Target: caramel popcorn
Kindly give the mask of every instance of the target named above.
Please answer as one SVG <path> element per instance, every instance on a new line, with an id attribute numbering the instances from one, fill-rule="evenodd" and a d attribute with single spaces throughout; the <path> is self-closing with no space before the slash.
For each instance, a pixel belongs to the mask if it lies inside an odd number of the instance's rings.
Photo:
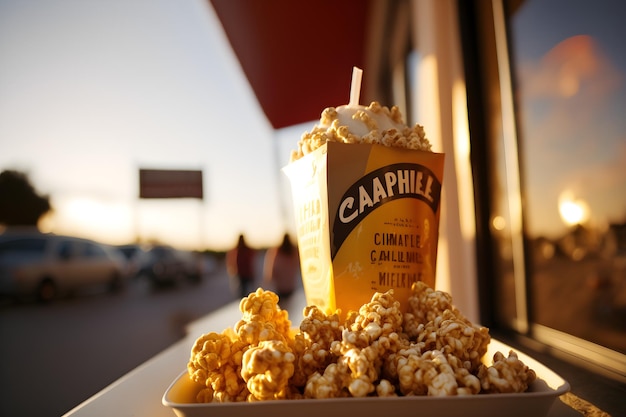
<path id="1" fill-rule="evenodd" d="M 241 361 L 244 350 L 248 347 L 242 342 L 232 338 L 232 332 L 226 331 L 220 334 L 212 333 L 204 335 L 197 339 L 191 351 L 191 356 L 188 365 L 188 372 L 192 380 L 206 386 L 197 396 L 198 402 L 229 402 L 246 400 L 248 394 L 247 389 L 241 375 Z"/>
<path id="2" fill-rule="evenodd" d="M 289 380 L 293 374 L 294 370 L 294 366 L 295 356 L 291 350 L 283 341 L 275 340 L 270 340 L 266 341 L 262 341 L 256 346 L 249 348 L 243 355 L 241 374 L 246 383 L 251 396 L 251 401 L 258 400 L 285 399 L 289 397 Z"/>
<path id="3" fill-rule="evenodd" d="M 319 124 L 314 127 L 311 132 L 304 133 L 298 143 L 298 149 L 292 152 L 291 161 L 295 161 L 312 152 L 328 142 L 378 144 L 393 147 L 401 147 L 407 149 L 427 151 L 431 151 L 431 145 L 426 137 L 423 126 L 417 124 L 411 128 L 405 125 L 400 110 L 396 105 L 390 108 L 381 105 L 377 102 L 373 102 L 368 106 L 347 106 L 331 107 L 324 109 L 321 115 Z"/>
<path id="4" fill-rule="evenodd" d="M 308 377 L 316 372 L 323 372 L 326 367 L 337 359 L 330 351 L 331 344 L 335 341 L 340 339 L 343 327 L 337 313 L 329 316 L 325 314 L 316 306 L 306 306 L 303 312 L 304 318 L 300 326 L 300 333 L 295 336 L 294 341 L 294 350 L 297 354 L 296 368 L 292 383 L 298 387 L 302 387 L 306 384 Z"/>
<path id="5" fill-rule="evenodd" d="M 278 306 L 278 297 L 275 293 L 259 289 L 241 300 L 240 309 L 243 318 L 231 329 L 227 329 L 220 334 L 210 333 L 199 337 L 192 348 L 188 368 L 188 372 L 192 380 L 206 386 L 197 396 L 197 402 L 220 402 L 249 401 L 280 397 L 286 394 L 283 386 L 267 382 L 279 374 L 272 374 L 277 368 L 270 365 L 269 360 L 262 365 L 267 353 L 260 353 L 277 347 L 279 342 L 286 346 L 281 359 L 284 365 L 295 360 L 289 344 L 291 340 L 291 326 L 287 312 Z M 268 374 L 263 376 L 255 376 L 254 372 L 263 366 L 268 366 Z M 244 368 L 244 355 L 246 359 Z M 249 385 L 253 390 L 249 390 Z"/>
<path id="6" fill-rule="evenodd" d="M 483 391 L 491 393 L 501 393 L 522 392 L 527 390 L 529 384 L 533 382 L 536 378 L 535 372 L 520 361 L 516 353 L 510 350 L 508 358 L 500 352 L 495 353 L 493 359 L 493 365 L 489 367 L 482 365 L 478 372 L 478 376 L 480 380 Z"/>
<path id="7" fill-rule="evenodd" d="M 500 352 L 495 353 L 491 367 L 481 363 L 491 339 L 487 328 L 472 323 L 453 306 L 450 294 L 434 290 L 419 282 L 413 285 L 409 311 L 403 314 L 392 290 L 376 294 L 357 311 L 350 311 L 342 321 L 340 312 L 327 314 L 314 305 L 304 308 L 304 318 L 297 330 L 293 330 L 286 311 L 279 309 L 277 294 L 260 289 L 241 300 L 242 319 L 232 328 L 219 333 L 208 333 L 198 338 L 192 348 L 188 368 L 189 378 L 203 386 L 196 396 L 197 402 L 213 402 L 260 401 L 282 399 L 424 395 L 435 396 L 472 395 L 484 393 L 524 392 L 536 378 L 535 372 L 524 364 L 512 350 L 507 358 Z"/>
<path id="8" fill-rule="evenodd" d="M 340 388 L 348 390 L 352 396 L 357 397 L 367 396 L 376 390 L 376 386 L 383 363 L 383 359 L 399 345 L 399 337 L 395 330 L 401 329 L 402 317 L 400 309 L 400 303 L 393 298 L 393 291 L 385 293 L 375 293 L 371 301 L 360 308 L 359 312 L 341 334 L 341 339 L 332 343 L 331 350 L 338 358 L 346 375 L 340 380 L 346 384 Z M 317 395 L 313 389 L 307 389 L 307 395 Z"/>
<path id="9" fill-rule="evenodd" d="M 344 388 L 349 384 L 347 366 L 344 362 L 331 363 L 326 367 L 322 375 L 318 372 L 313 373 L 307 382 L 304 394 L 306 398 L 328 398 L 349 397 L 349 392 Z"/>
<path id="10" fill-rule="evenodd" d="M 474 325 L 451 310 L 445 310 L 442 314 L 426 324 L 422 329 L 417 339 L 417 343 L 422 351 L 439 350 L 447 354 L 451 354 L 456 357 L 471 371 L 476 371 L 481 363 L 481 359 L 486 352 L 490 337 L 486 328 Z"/>
<path id="11" fill-rule="evenodd" d="M 390 359 L 392 363 L 393 375 L 397 378 L 400 391 L 403 395 L 429 395 L 433 396 L 477 394 L 480 390 L 480 384 L 479 379 L 462 366 L 455 356 L 445 354 L 439 350 L 430 350 L 421 355 L 418 349 L 413 348 L 400 351 Z M 386 369 L 391 369 L 389 364 Z"/>

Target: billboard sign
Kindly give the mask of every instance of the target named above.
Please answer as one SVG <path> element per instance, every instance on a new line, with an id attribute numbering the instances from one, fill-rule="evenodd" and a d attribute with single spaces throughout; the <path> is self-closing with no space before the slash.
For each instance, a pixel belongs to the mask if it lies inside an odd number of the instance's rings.
<path id="1" fill-rule="evenodd" d="M 139 198 L 144 199 L 167 198 L 192 198 L 203 199 L 203 178 L 201 170 L 174 170 L 152 169 L 140 169 L 139 174 Z"/>

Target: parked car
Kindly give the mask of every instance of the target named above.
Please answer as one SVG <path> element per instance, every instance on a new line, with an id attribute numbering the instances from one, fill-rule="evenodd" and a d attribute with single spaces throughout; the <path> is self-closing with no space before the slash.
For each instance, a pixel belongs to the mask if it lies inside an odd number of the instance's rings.
<path id="1" fill-rule="evenodd" d="M 145 271 L 148 265 L 150 257 L 148 252 L 142 245 L 136 244 L 127 244 L 115 247 L 123 254 L 126 266 L 126 272 L 129 277 L 135 278 Z"/>
<path id="2" fill-rule="evenodd" d="M 202 263 L 195 253 L 188 251 L 178 249 L 165 245 L 158 245 L 151 248 L 148 252 L 148 260 L 146 265 L 142 274 L 147 276 L 154 286 L 163 286 L 176 284 L 185 280 L 194 283 L 200 282 L 202 275 Z"/>
<path id="3" fill-rule="evenodd" d="M 87 239 L 35 232 L 20 232 L 0 234 L 0 294 L 16 297 L 34 295 L 39 301 L 49 301 L 62 294 L 67 294 L 86 287 L 105 286 L 111 291 L 117 291 L 123 288 L 125 283 L 124 262 L 120 254 L 108 246 Z"/>

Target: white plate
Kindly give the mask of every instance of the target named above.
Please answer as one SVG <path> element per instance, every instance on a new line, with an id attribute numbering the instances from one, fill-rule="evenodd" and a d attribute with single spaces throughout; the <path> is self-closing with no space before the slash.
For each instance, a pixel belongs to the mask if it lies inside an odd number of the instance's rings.
<path id="1" fill-rule="evenodd" d="M 414 417 L 421 416 L 451 417 L 460 415 L 464 417 L 498 417 L 502 416 L 517 417 L 541 417 L 547 415 L 555 399 L 559 396 L 569 391 L 570 387 L 566 381 L 542 364 L 521 352 L 516 351 L 520 360 L 536 372 L 537 379 L 529 388 L 528 392 L 513 394 L 481 394 L 470 396 L 459 396 L 437 397 L 421 396 L 380 398 L 374 397 L 356 398 L 283 400 L 248 403 L 213 403 L 203 404 L 195 403 L 195 396 L 201 387 L 189 379 L 186 370 L 172 383 L 163 396 L 161 403 L 172 408 L 178 417 L 247 417 L 252 416 L 293 417 L 323 417 L 372 416 Z M 492 339 L 485 357 L 490 362 L 495 352 L 500 350 L 506 357 L 512 348 L 499 341 Z"/>

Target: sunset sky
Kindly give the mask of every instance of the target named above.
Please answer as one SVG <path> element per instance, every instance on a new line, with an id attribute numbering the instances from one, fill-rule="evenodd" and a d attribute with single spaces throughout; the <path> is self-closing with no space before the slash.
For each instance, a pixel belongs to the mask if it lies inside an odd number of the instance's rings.
<path id="1" fill-rule="evenodd" d="M 158 239 L 178 246 L 223 248 L 234 244 L 239 233 L 245 233 L 254 246 L 278 243 L 292 219 L 281 215 L 280 168 L 288 162 L 289 148 L 294 147 L 304 126 L 285 131 L 274 131 L 262 113 L 207 1 L 200 0 L 168 1 L 137 0 L 120 2 L 87 2 L 76 0 L 37 0 L 28 2 L 0 0 L 0 170 L 15 169 L 27 172 L 36 189 L 49 195 L 56 212 L 44 226 L 54 232 L 80 235 L 112 243 L 130 243 L 137 233 L 145 239 Z M 138 168 L 200 169 L 204 172 L 205 200 L 138 200 Z"/>
<path id="2" fill-rule="evenodd" d="M 529 232 L 534 235 L 558 236 L 563 233 L 565 223 L 560 214 L 559 205 L 578 206 L 586 211 L 582 219 L 593 227 L 604 228 L 608 222 L 626 222 L 626 119 L 623 114 L 626 107 L 626 53 L 623 46 L 625 31 L 622 18 L 626 13 L 626 4 L 617 0 L 605 0 L 592 4 L 584 0 L 525 1 L 513 21 L 513 49 L 518 70 L 518 77 L 524 180 L 527 187 L 527 216 Z"/>
<path id="3" fill-rule="evenodd" d="M 138 235 L 145 239 L 157 239 L 180 247 L 224 249 L 234 244 L 239 233 L 244 233 L 255 247 L 277 244 L 285 230 L 292 228 L 289 193 L 280 170 L 303 131 L 311 129 L 313 122 L 275 132 L 259 107 L 207 0 L 144 0 L 93 2 L 77 0 L 0 0 L 0 170 L 15 169 L 26 172 L 39 192 L 50 195 L 55 212 L 44 224 L 45 229 L 57 233 L 78 235 L 116 244 L 130 242 Z M 626 214 L 626 193 L 615 192 L 626 189 L 626 118 L 622 115 L 626 104 L 626 56 L 623 51 L 623 13 L 614 12 L 620 2 L 602 2 L 616 6 L 597 9 L 580 21 L 562 14 L 579 2 L 550 0 L 537 9 L 535 0 L 526 2 L 515 19 L 513 29 L 533 34 L 517 40 L 515 49 L 522 88 L 527 89 L 522 102 L 523 118 L 528 124 L 524 158 L 533 162 L 526 169 L 528 187 L 539 197 L 529 200 L 529 224 L 535 233 L 556 233 L 564 227 L 558 211 L 558 196 L 569 190 L 573 199 L 585 199 L 593 217 L 615 218 Z M 203 169 L 205 200 L 138 200 L 138 168 Z M 559 31 L 550 23 L 559 18 Z"/>

